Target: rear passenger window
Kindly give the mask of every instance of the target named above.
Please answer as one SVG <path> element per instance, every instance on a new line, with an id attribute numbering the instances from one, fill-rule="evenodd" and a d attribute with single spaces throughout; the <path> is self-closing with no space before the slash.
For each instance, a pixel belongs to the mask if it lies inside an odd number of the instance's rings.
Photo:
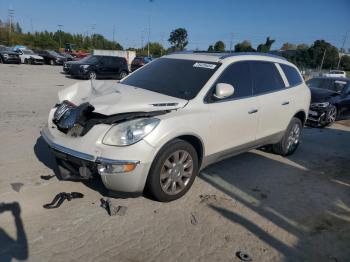
<path id="1" fill-rule="evenodd" d="M 280 65 L 286 76 L 290 86 L 293 86 L 301 84 L 303 81 L 300 75 L 295 68 L 292 67 L 284 64 L 280 64 Z"/>
<path id="2" fill-rule="evenodd" d="M 276 67 L 273 63 L 269 62 L 265 62 L 255 61 L 251 63 L 251 68 L 254 94 L 261 94 L 280 90 L 284 88 L 285 86 L 281 76 Z"/>
<path id="3" fill-rule="evenodd" d="M 216 82 L 215 85 L 218 83 L 224 83 L 231 84 L 234 88 L 234 93 L 231 98 L 238 98 L 250 96 L 252 95 L 252 83 L 250 75 L 249 64 L 248 62 L 237 62 L 227 67 Z M 215 88 L 213 88 L 213 92 L 215 92 Z"/>

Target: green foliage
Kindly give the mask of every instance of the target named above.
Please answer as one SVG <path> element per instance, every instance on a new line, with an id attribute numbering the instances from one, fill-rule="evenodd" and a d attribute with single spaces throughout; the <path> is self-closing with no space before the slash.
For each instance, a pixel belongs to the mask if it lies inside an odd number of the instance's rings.
<path id="1" fill-rule="evenodd" d="M 297 46 L 297 50 L 307 50 L 309 47 L 307 44 L 303 43 L 302 44 L 298 44 Z"/>
<path id="2" fill-rule="evenodd" d="M 350 56 L 346 55 L 345 55 L 341 57 L 340 66 L 343 70 L 348 71 L 350 71 Z"/>
<path id="3" fill-rule="evenodd" d="M 168 40 L 172 46 L 173 49 L 176 50 L 184 50 L 188 43 L 188 34 L 186 29 L 184 28 L 177 28 L 170 33 L 170 36 Z"/>
<path id="4" fill-rule="evenodd" d="M 217 41 L 214 46 L 214 51 L 219 52 L 224 52 L 225 50 L 225 46 L 224 42 L 220 40 L 221 41 Z"/>
<path id="5" fill-rule="evenodd" d="M 257 51 L 260 52 L 267 52 L 271 50 L 271 48 L 272 44 L 276 41 L 269 38 L 271 37 L 267 37 L 265 44 L 261 44 L 257 47 Z"/>
<path id="6" fill-rule="evenodd" d="M 209 52 L 213 52 L 214 50 L 214 49 L 213 45 L 211 45 L 209 46 L 207 51 Z"/>
<path id="7" fill-rule="evenodd" d="M 281 50 L 296 50 L 297 48 L 298 47 L 294 44 L 287 42 L 283 44 L 281 48 Z"/>
<path id="8" fill-rule="evenodd" d="M 236 52 L 254 52 L 257 51 L 253 48 L 252 47 L 250 42 L 246 40 L 244 40 L 244 41 L 235 45 L 234 50 Z"/>
<path id="9" fill-rule="evenodd" d="M 122 50 L 123 48 L 120 44 L 112 41 L 108 40 L 99 34 L 95 34 L 90 36 L 79 34 L 71 34 L 63 31 L 49 32 L 47 31 L 31 33 L 23 33 L 19 23 L 13 23 L 10 30 L 10 26 L 8 22 L 2 22 L 0 19 L 0 44 L 9 45 L 24 45 L 33 48 L 52 49 L 56 49 L 63 48 L 65 43 L 71 43 L 75 45 L 76 49 L 90 51 L 93 49 L 101 49 Z"/>
<path id="10" fill-rule="evenodd" d="M 311 67 L 316 68 L 320 66 L 324 53 L 326 51 L 323 65 L 323 69 L 328 69 L 335 68 L 337 65 L 339 59 L 339 55 L 338 50 L 336 47 L 327 42 L 323 40 L 316 40 L 311 46 L 308 50 L 309 53 L 311 58 L 310 65 Z"/>

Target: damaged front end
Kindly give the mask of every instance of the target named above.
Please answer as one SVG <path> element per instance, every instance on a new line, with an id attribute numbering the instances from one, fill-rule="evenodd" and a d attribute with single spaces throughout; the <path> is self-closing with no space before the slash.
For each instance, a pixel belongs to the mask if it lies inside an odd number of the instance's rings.
<path id="1" fill-rule="evenodd" d="M 77 137 L 78 136 L 84 136 L 94 125 L 101 124 L 118 124 L 127 121 L 139 118 L 145 118 L 152 117 L 165 114 L 169 112 L 169 110 L 163 110 L 147 112 L 135 112 L 121 113 L 113 115 L 105 115 L 98 113 L 94 112 L 94 107 L 87 102 L 81 104 L 78 107 L 66 100 L 57 105 L 52 121 L 57 127 L 60 131 L 71 136 Z"/>

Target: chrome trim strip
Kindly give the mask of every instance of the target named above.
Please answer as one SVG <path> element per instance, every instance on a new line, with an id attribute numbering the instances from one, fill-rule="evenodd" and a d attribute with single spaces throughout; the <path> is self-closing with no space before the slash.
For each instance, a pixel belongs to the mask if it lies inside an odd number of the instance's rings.
<path id="1" fill-rule="evenodd" d="M 77 151 L 71 149 L 57 144 L 52 141 L 47 137 L 43 131 L 40 131 L 41 135 L 50 147 L 56 150 L 61 152 L 72 156 L 75 157 L 90 161 L 94 161 L 95 159 L 96 158 L 92 155 L 84 153 Z"/>
<path id="2" fill-rule="evenodd" d="M 99 157 L 96 159 L 96 163 L 109 164 L 113 165 L 114 164 L 138 164 L 141 162 L 137 160 L 116 160 L 100 157 Z"/>
<path id="3" fill-rule="evenodd" d="M 63 153 L 79 158 L 90 161 L 98 163 L 107 164 L 130 164 L 130 163 L 134 164 L 138 164 L 141 162 L 137 160 L 117 160 L 100 157 L 96 157 L 92 155 L 80 152 L 57 144 L 50 140 L 42 130 L 41 129 L 40 133 L 43 138 L 48 145 L 52 148 Z"/>

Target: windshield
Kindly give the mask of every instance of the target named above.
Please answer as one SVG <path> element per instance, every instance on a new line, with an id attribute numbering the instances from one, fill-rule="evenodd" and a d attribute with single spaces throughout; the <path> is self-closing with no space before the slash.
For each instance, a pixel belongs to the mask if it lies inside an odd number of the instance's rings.
<path id="1" fill-rule="evenodd" d="M 312 88 L 326 89 L 337 93 L 342 92 L 345 87 L 350 82 L 347 80 L 341 80 L 326 78 L 314 78 L 312 79 L 311 79 L 306 82 L 309 87 Z"/>
<path id="2" fill-rule="evenodd" d="M 10 51 L 10 49 L 4 46 L 0 46 L 0 51 Z"/>
<path id="3" fill-rule="evenodd" d="M 51 55 L 56 56 L 60 56 L 57 52 L 53 51 L 48 51 Z"/>
<path id="4" fill-rule="evenodd" d="M 22 54 L 34 55 L 35 54 L 32 50 L 26 49 L 22 49 L 20 50 L 24 53 Z"/>
<path id="5" fill-rule="evenodd" d="M 200 62 L 192 60 L 173 59 L 165 58 L 161 58 L 156 60 L 141 68 L 120 83 L 137 87 L 166 95 L 188 100 L 193 99 L 218 68 L 220 64 L 211 62 Z"/>
<path id="6" fill-rule="evenodd" d="M 97 56 L 91 55 L 89 56 L 88 56 L 80 60 L 79 63 L 95 63 L 99 61 L 100 57 L 101 56 Z"/>

